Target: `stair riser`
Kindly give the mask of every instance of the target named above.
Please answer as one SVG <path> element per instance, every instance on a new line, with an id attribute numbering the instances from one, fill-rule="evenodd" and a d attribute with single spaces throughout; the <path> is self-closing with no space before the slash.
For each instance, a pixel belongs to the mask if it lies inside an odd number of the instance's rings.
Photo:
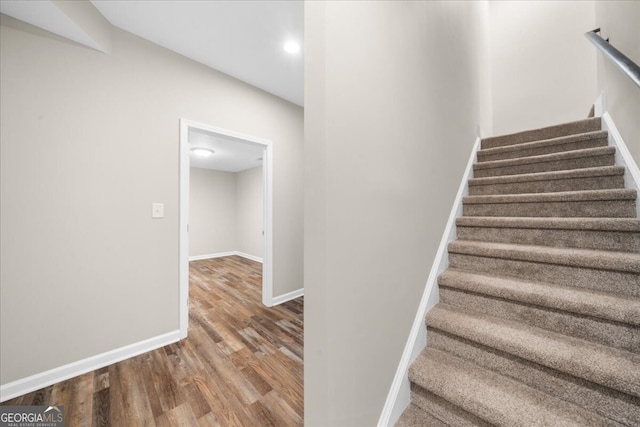
<path id="1" fill-rule="evenodd" d="M 462 409 L 496 426 L 572 426 L 576 427 L 593 426 L 615 426 L 619 424 L 604 418 L 595 412 L 586 410 L 561 399 L 552 398 L 547 394 L 526 385 L 517 380 L 504 376 L 446 352 L 428 346 L 418 358 L 410 370 L 410 380 L 427 391 L 435 394 Z"/>
<path id="2" fill-rule="evenodd" d="M 512 228 L 472 227 L 456 226 L 457 238 L 461 240 L 466 240 L 546 246 L 589 249 L 635 252 L 640 252 L 640 233 L 636 232 L 599 231 L 592 230 Z"/>
<path id="3" fill-rule="evenodd" d="M 636 216 L 635 200 L 593 200 L 595 201 L 545 202 L 515 203 L 483 203 L 463 204 L 463 215 L 468 216 L 513 217 L 606 217 L 631 218 Z"/>
<path id="4" fill-rule="evenodd" d="M 640 275 L 632 273 L 619 272 L 551 264 L 459 254 L 449 252 L 449 266 L 474 272 L 491 274 L 518 278 L 530 281 L 537 281 L 613 293 L 640 297 Z"/>
<path id="5" fill-rule="evenodd" d="M 438 427 L 449 427 L 449 425 L 444 423 L 414 404 L 410 404 L 405 410 L 393 427 L 417 427 L 421 426 Z"/>
<path id="6" fill-rule="evenodd" d="M 620 189 L 624 188 L 624 178 L 621 174 L 617 176 L 587 177 L 583 178 L 565 179 L 542 181 L 535 181 L 499 184 L 473 185 L 469 185 L 469 195 L 488 195 L 511 194 L 536 193 L 545 193 L 567 191 L 596 190 L 609 189 Z"/>
<path id="7" fill-rule="evenodd" d="M 539 147 L 494 153 L 480 150 L 477 154 L 477 161 L 481 162 L 510 159 L 556 153 L 570 151 L 574 150 L 600 147 L 608 145 L 607 138 L 603 138 L 593 139 L 560 144 L 543 146 Z"/>
<path id="8" fill-rule="evenodd" d="M 611 154 L 596 156 L 545 162 L 529 163 L 525 164 L 488 168 L 482 168 L 476 169 L 474 166 L 474 178 L 497 176 L 516 175 L 520 174 L 544 172 L 587 168 L 605 166 L 613 166 L 615 163 L 614 155 Z"/>
<path id="9" fill-rule="evenodd" d="M 467 308 L 476 312 L 525 323 L 529 325 L 629 351 L 640 352 L 640 328 L 631 325 L 579 315 L 574 313 L 536 306 L 500 298 L 463 291 L 449 287 L 439 286 L 440 301 L 452 305 Z"/>
<path id="10" fill-rule="evenodd" d="M 492 348 L 457 337 L 430 327 L 428 333 L 429 347 L 445 351 L 481 366 L 517 380 L 541 391 L 548 393 L 585 408 L 612 418 L 626 425 L 640 425 L 640 400 L 636 397 L 551 369 L 542 366 Z"/>
<path id="11" fill-rule="evenodd" d="M 516 134 L 486 138 L 482 140 L 481 147 L 484 149 L 510 145 L 554 138 L 588 132 L 592 132 L 601 130 L 601 124 L 600 119 L 596 119 L 564 124 L 542 129 L 520 132 Z"/>
<path id="12" fill-rule="evenodd" d="M 430 414 L 436 418 L 443 421 L 447 425 L 461 427 L 490 427 L 490 424 L 456 406 L 436 395 L 427 391 L 414 383 L 411 383 L 411 392 L 412 402 L 417 406 Z"/>

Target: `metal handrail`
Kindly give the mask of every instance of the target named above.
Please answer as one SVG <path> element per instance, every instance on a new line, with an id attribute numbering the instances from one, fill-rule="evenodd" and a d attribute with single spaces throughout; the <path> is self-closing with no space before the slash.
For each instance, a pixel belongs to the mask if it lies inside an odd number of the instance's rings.
<path id="1" fill-rule="evenodd" d="M 626 74 L 630 77 L 635 84 L 640 88 L 640 66 L 634 62 L 629 58 L 609 43 L 609 41 L 602 38 L 598 33 L 600 32 L 600 28 L 585 33 L 585 37 L 590 41 L 608 57 L 616 65 Z"/>

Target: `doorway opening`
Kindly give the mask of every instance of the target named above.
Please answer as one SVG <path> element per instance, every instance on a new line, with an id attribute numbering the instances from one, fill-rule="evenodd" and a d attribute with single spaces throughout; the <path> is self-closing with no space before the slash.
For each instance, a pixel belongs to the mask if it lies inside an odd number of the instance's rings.
<path id="1" fill-rule="evenodd" d="M 261 138 L 185 119 L 180 119 L 180 135 L 179 210 L 179 301 L 180 335 L 182 339 L 187 337 L 189 316 L 189 229 L 190 175 L 191 162 L 190 155 L 192 148 L 203 148 L 216 149 L 200 143 L 196 145 L 190 143 L 190 135 L 198 134 L 208 136 L 214 139 L 222 140 L 227 144 L 254 150 L 259 149 L 262 154 L 263 214 L 262 292 L 262 303 L 268 307 L 273 306 L 272 265 L 272 200 L 273 196 L 272 187 L 272 146 L 271 141 Z"/>

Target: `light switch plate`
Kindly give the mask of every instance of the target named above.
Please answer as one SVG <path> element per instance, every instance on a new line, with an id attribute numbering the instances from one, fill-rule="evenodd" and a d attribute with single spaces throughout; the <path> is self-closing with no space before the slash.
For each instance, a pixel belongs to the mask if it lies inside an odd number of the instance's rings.
<path id="1" fill-rule="evenodd" d="M 152 203 L 152 218 L 164 218 L 164 204 L 162 203 Z"/>

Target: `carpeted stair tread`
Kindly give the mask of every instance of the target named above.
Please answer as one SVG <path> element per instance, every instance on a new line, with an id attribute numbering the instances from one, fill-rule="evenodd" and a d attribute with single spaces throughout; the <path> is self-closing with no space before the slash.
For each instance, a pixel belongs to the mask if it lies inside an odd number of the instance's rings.
<path id="1" fill-rule="evenodd" d="M 579 378 L 635 396 L 640 396 L 640 356 L 636 354 L 526 325 L 523 323 L 500 319 L 492 316 L 469 312 L 459 308 L 440 303 L 427 314 L 427 326 L 470 341 L 511 354 L 518 357 Z"/>
<path id="2" fill-rule="evenodd" d="M 540 305 L 520 301 L 516 298 L 495 296 L 485 293 L 486 289 L 479 287 L 477 292 L 465 290 L 460 287 L 440 285 L 439 296 L 441 303 L 464 308 L 474 312 L 499 317 L 503 319 L 524 323 L 531 326 L 615 348 L 636 353 L 640 352 L 640 327 L 635 325 L 550 307 L 541 304 L 549 304 L 547 300 L 552 298 L 543 299 Z M 440 348 L 436 339 L 436 330 L 430 328 L 429 345 L 435 347 Z M 453 347 L 444 347 L 448 351 L 452 351 Z"/>
<path id="3" fill-rule="evenodd" d="M 630 218 L 636 216 L 636 189 L 600 189 L 591 190 L 512 194 L 476 195 L 463 197 L 463 216 L 524 217 L 621 217 Z"/>
<path id="4" fill-rule="evenodd" d="M 408 408 L 403 413 L 394 426 L 397 427 L 449 427 L 445 423 L 432 416 L 432 415 L 413 404 L 410 404 Z"/>
<path id="5" fill-rule="evenodd" d="M 491 148 L 508 145 L 519 144 L 539 140 L 549 139 L 563 136 L 596 131 L 601 129 L 601 119 L 598 117 L 550 126 L 542 128 L 491 137 L 483 138 L 481 145 L 482 149 Z"/>
<path id="6" fill-rule="evenodd" d="M 499 350 L 482 345 L 432 328 L 429 332 L 429 347 L 443 352 L 523 384 L 536 390 L 548 394 L 556 399 L 565 401 L 598 414 L 626 426 L 640 426 L 640 398 L 540 365 Z M 420 388 L 415 385 L 411 387 L 417 405 L 432 413 L 436 413 L 443 420 L 450 420 L 441 412 L 434 412 L 430 406 L 424 405 L 424 401 L 419 400 L 418 396 L 426 394 Z M 450 425 L 460 425 L 455 423 Z"/>
<path id="7" fill-rule="evenodd" d="M 601 167 L 586 168 L 567 170 L 542 172 L 522 174 L 475 178 L 471 178 L 468 182 L 469 186 L 474 186 L 496 184 L 504 184 L 526 182 L 539 181 L 556 180 L 577 178 L 590 177 L 614 176 L 624 175 L 625 168 L 620 166 L 603 166 Z"/>
<path id="8" fill-rule="evenodd" d="M 594 131 L 581 134 L 565 136 L 513 145 L 478 150 L 477 157 L 478 162 L 524 157 L 535 155 L 548 154 L 585 148 L 592 148 L 607 145 L 607 131 Z"/>
<path id="9" fill-rule="evenodd" d="M 538 282 L 533 282 L 511 278 L 490 276 L 449 268 L 439 276 L 438 283 L 443 286 L 490 296 L 569 312 L 633 325 L 640 326 L 640 298 L 623 297 L 613 294 Z"/>
<path id="10" fill-rule="evenodd" d="M 560 160 L 579 159 L 597 156 L 611 155 L 615 154 L 615 147 L 606 146 L 608 147 L 602 147 L 583 149 L 557 153 L 548 154 L 511 159 L 489 161 L 473 164 L 474 171 L 499 168 L 503 168 L 509 166 L 519 166 L 533 164 L 540 164 Z"/>
<path id="11" fill-rule="evenodd" d="M 488 422 L 494 425 L 507 426 L 610 426 L 619 425 L 592 412 L 546 394 L 518 382 L 436 349 L 427 348 L 419 356 L 409 372 L 410 379 L 416 384 Z"/>
<path id="12" fill-rule="evenodd" d="M 640 253 L 640 222 L 637 218 L 559 217 L 462 216 L 456 219 L 456 232 L 458 240 L 465 240 L 561 247 L 617 251 Z"/>
<path id="13" fill-rule="evenodd" d="M 483 274 L 452 268 L 444 272 L 457 271 L 470 274 L 452 277 L 444 275 L 439 277 L 439 294 L 441 303 L 464 308 L 470 311 L 498 317 L 596 343 L 636 353 L 640 352 L 640 328 L 637 324 L 638 314 L 633 312 L 633 305 L 608 291 L 580 293 L 581 289 L 558 285 L 552 283 L 532 280 L 528 277 L 515 278 L 501 277 L 493 277 L 491 271 Z M 429 344 L 436 347 L 435 333 L 431 328 Z M 623 314 L 618 313 L 615 304 L 623 301 Z M 637 311 L 639 299 L 635 298 Z M 628 318 L 630 322 L 624 322 L 624 317 Z M 604 301 L 598 300 L 601 295 Z"/>
<path id="14" fill-rule="evenodd" d="M 467 217 L 463 216 L 456 219 L 456 226 L 479 227 L 514 228 L 549 229 L 594 230 L 601 231 L 640 232 L 640 219 L 636 218 L 598 218 L 562 217 L 543 218 L 537 217 Z"/>
<path id="15" fill-rule="evenodd" d="M 533 156 L 525 158 L 490 161 L 482 163 L 475 163 L 472 175 L 476 178 L 498 176 L 503 176 L 565 170 L 611 166 L 615 165 L 615 147 L 599 147 L 592 149 L 577 150 L 568 152 L 545 155 L 550 157 L 538 156 Z M 489 167 L 479 167 L 487 164 Z"/>
<path id="16" fill-rule="evenodd" d="M 412 382 L 411 387 L 411 400 L 412 404 L 432 415 L 436 418 L 440 420 L 448 426 L 463 427 L 491 427 L 492 425 L 460 407 L 455 405 L 435 394 L 430 392 L 416 384 Z"/>
<path id="17" fill-rule="evenodd" d="M 602 190 L 567 191 L 563 192 L 543 193 L 513 194 L 476 196 L 465 196 L 462 203 L 469 204 L 487 204 L 510 203 L 528 203 L 553 202 L 601 201 L 622 200 L 635 200 L 637 195 L 636 190 L 632 189 L 608 189 Z"/>
<path id="18" fill-rule="evenodd" d="M 621 271 L 597 268 L 597 266 L 583 267 L 561 263 L 539 262 L 530 254 L 517 253 L 515 257 L 508 253 L 476 255 L 472 254 L 449 252 L 449 267 L 485 274 L 491 274 L 531 281 L 538 281 L 565 286 L 589 289 L 597 291 L 625 295 L 640 298 L 640 275 L 636 272 Z M 553 247 L 544 247 L 549 250 Z"/>
<path id="19" fill-rule="evenodd" d="M 566 248 L 559 248 L 544 246 L 523 245 L 488 242 L 455 240 L 449 243 L 448 249 L 450 253 L 470 255 L 483 257 L 507 259 L 568 266 L 640 274 L 640 254 L 625 252 L 601 251 L 588 249 Z"/>
<path id="20" fill-rule="evenodd" d="M 522 173 L 517 170 L 515 175 L 502 174 L 504 175 L 473 178 L 468 181 L 469 195 L 484 195 L 530 193 L 535 193 L 590 190 L 624 188 L 624 167 L 614 166 L 597 167 L 562 170 L 554 170 L 546 172 Z"/>

